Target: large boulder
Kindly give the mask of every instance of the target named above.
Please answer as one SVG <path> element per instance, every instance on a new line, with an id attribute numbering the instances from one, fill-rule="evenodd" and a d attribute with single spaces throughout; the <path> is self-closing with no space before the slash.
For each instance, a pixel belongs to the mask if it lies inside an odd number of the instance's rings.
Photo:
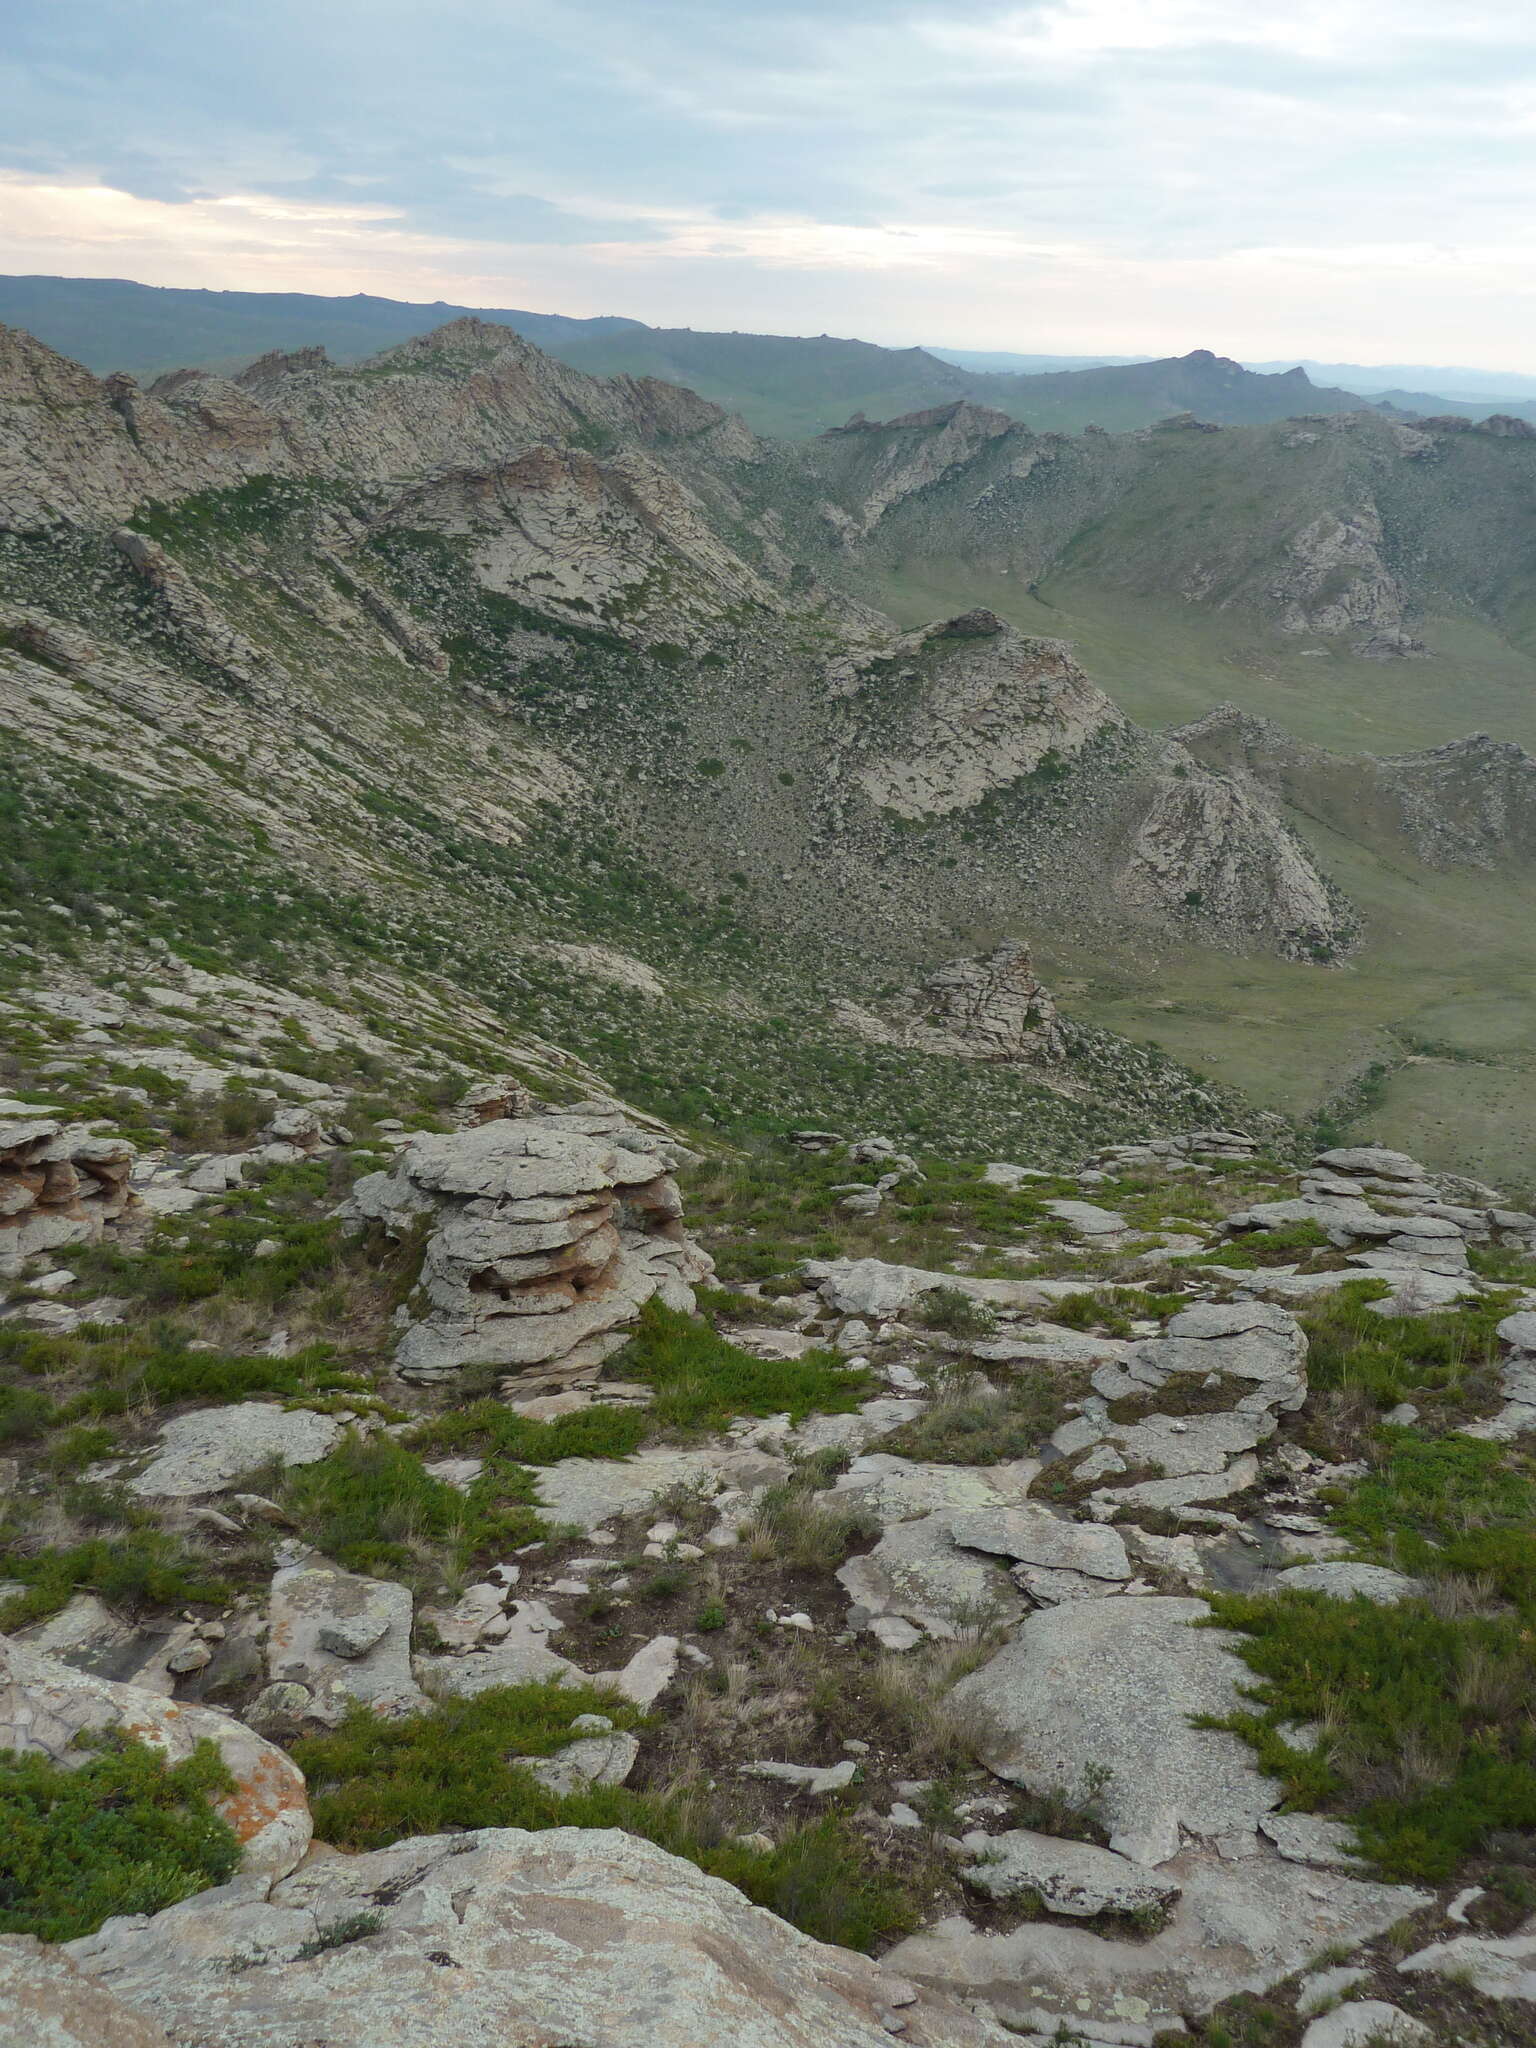
<path id="1" fill-rule="evenodd" d="M 113 1993 L 81 1973 L 68 1957 L 32 1936 L 0 1936 L 0 2011 L 6 2016 L 0 2027 L 19 2048 L 36 2048 L 173 2048 L 170 2038 L 157 2023 L 123 2003 Z"/>
<path id="2" fill-rule="evenodd" d="M 887 2048 L 894 2032 L 913 2048 L 1005 2048 L 1011 2036 L 942 1995 L 920 1990 L 863 1956 L 816 1942 L 695 1867 L 620 1831 L 561 1828 L 541 1833 L 496 1829 L 408 1840 L 368 1855 L 315 1861 L 273 1888 L 234 1883 L 138 1922 L 122 1919 L 67 1947 L 79 1968 L 173 2036 L 206 2048 L 491 2048 L 716 2048 Z M 355 1926 L 361 1915 L 376 1928 L 299 1959 L 327 1930 Z"/>
<path id="3" fill-rule="evenodd" d="M 573 1379 L 594 1374 L 607 1354 L 623 1343 L 642 1305 L 653 1296 L 685 1311 L 693 1307 L 691 1284 L 708 1276 L 713 1265 L 685 1233 L 671 1155 L 653 1134 L 632 1129 L 614 1114 L 602 1115 L 562 1112 L 546 1115 L 496 1118 L 450 1134 L 419 1136 L 399 1153 L 391 1167 L 357 1182 L 345 1212 L 353 1221 L 377 1223 L 398 1238 L 425 1221 L 428 1227 L 416 1314 L 401 1339 L 396 1364 L 403 1377 L 425 1382 L 444 1380 L 468 1364 L 541 1371 Z"/>
<path id="4" fill-rule="evenodd" d="M 309 1846 L 312 1828 L 302 1773 L 285 1753 L 227 1714 L 84 1673 L 9 1639 L 0 1638 L 0 1748 L 40 1754 L 67 1768 L 79 1767 L 91 1753 L 74 1745 L 81 1733 L 114 1732 L 143 1742 L 177 1763 L 192 1754 L 200 1740 L 212 1740 L 235 1782 L 233 1790 L 215 1803 L 242 1846 L 242 1869 L 272 1876 L 292 1871 Z"/>

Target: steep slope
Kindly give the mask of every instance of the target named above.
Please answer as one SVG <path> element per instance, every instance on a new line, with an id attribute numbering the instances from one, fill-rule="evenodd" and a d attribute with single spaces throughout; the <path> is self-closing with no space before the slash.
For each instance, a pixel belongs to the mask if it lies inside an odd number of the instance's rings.
<path id="1" fill-rule="evenodd" d="M 1373 655 L 1415 654 L 1413 626 L 1425 612 L 1450 609 L 1518 623 L 1534 591 L 1528 538 L 1536 502 L 1536 436 L 1520 422 L 1423 421 L 1410 425 L 1359 412 L 1211 431 L 1177 420 L 1141 436 L 1048 436 L 961 405 L 819 437 L 804 458 L 822 489 L 819 531 L 807 522 L 803 545 L 892 576 L 925 562 L 965 562 L 974 572 L 1069 591 L 1094 590 L 1264 618 L 1286 636 L 1341 640 Z"/>
<path id="2" fill-rule="evenodd" d="M 1242 772 L 1283 798 L 1289 806 L 1347 835 L 1440 868 L 1463 866 L 1488 869 L 1524 866 L 1536 861 L 1536 759 L 1519 746 L 1480 733 L 1443 747 L 1389 758 L 1342 756 L 1299 742 L 1275 724 L 1224 705 L 1174 735 L 1200 762 L 1228 773 Z"/>

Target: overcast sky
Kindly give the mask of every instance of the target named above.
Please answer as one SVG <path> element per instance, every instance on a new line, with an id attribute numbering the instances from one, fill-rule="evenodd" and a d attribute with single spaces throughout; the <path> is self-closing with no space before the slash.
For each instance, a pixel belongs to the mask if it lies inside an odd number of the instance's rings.
<path id="1" fill-rule="evenodd" d="M 0 57 L 0 271 L 127 276 L 151 283 L 388 296 L 573 313 L 620 312 L 659 324 L 859 335 L 879 341 L 1054 352 L 1161 353 L 1203 346 L 1241 357 L 1437 362 L 1536 371 L 1536 7 L 1523 0 L 941 0 L 410 0 L 8 0 Z"/>

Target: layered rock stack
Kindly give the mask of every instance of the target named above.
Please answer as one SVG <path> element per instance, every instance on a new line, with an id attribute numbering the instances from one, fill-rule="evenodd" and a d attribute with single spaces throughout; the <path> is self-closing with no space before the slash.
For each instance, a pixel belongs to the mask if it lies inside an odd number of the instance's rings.
<path id="1" fill-rule="evenodd" d="M 972 1058 L 1051 1064 L 1065 1058 L 1066 1046 L 1053 996 L 1035 974 L 1027 945 L 1007 940 L 984 957 L 959 959 L 945 963 L 904 999 L 913 1011 Z"/>
<path id="2" fill-rule="evenodd" d="M 611 1104 L 588 1104 L 531 1116 L 500 1117 L 451 1134 L 419 1136 L 386 1170 L 358 1181 L 347 1209 L 354 1221 L 376 1221 L 398 1238 L 430 1218 L 418 1296 L 423 1312 L 406 1327 L 395 1361 L 403 1378 L 441 1382 L 466 1365 L 492 1365 L 565 1386 L 594 1377 L 604 1358 L 623 1343 L 642 1305 L 654 1295 L 679 1310 L 693 1308 L 692 1285 L 714 1269 L 683 1229 L 681 1197 L 671 1171 L 676 1157 L 655 1135 L 633 1129 Z"/>
<path id="3" fill-rule="evenodd" d="M 133 1197 L 129 1182 L 136 1149 L 121 1137 L 97 1135 L 80 1125 L 66 1126 L 53 1117 L 38 1116 L 0 1120 L 0 1272 L 10 1263 L 70 1244 L 98 1240 L 107 1222 L 120 1215 Z"/>

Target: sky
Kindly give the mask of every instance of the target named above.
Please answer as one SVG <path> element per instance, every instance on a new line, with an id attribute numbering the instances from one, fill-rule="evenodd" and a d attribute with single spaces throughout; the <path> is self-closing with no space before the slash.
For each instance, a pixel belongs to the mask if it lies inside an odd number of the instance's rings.
<path id="1" fill-rule="evenodd" d="M 855 335 L 881 342 L 1037 352 L 1165 355 L 1199 346 L 1239 357 L 1443 363 L 1536 372 L 1536 7 L 1518 0 L 921 0 L 557 0 L 8 0 L 0 58 L 0 271 L 127 277 L 154 284 L 345 293 L 579 314 L 621 313 L 659 325 Z"/>

